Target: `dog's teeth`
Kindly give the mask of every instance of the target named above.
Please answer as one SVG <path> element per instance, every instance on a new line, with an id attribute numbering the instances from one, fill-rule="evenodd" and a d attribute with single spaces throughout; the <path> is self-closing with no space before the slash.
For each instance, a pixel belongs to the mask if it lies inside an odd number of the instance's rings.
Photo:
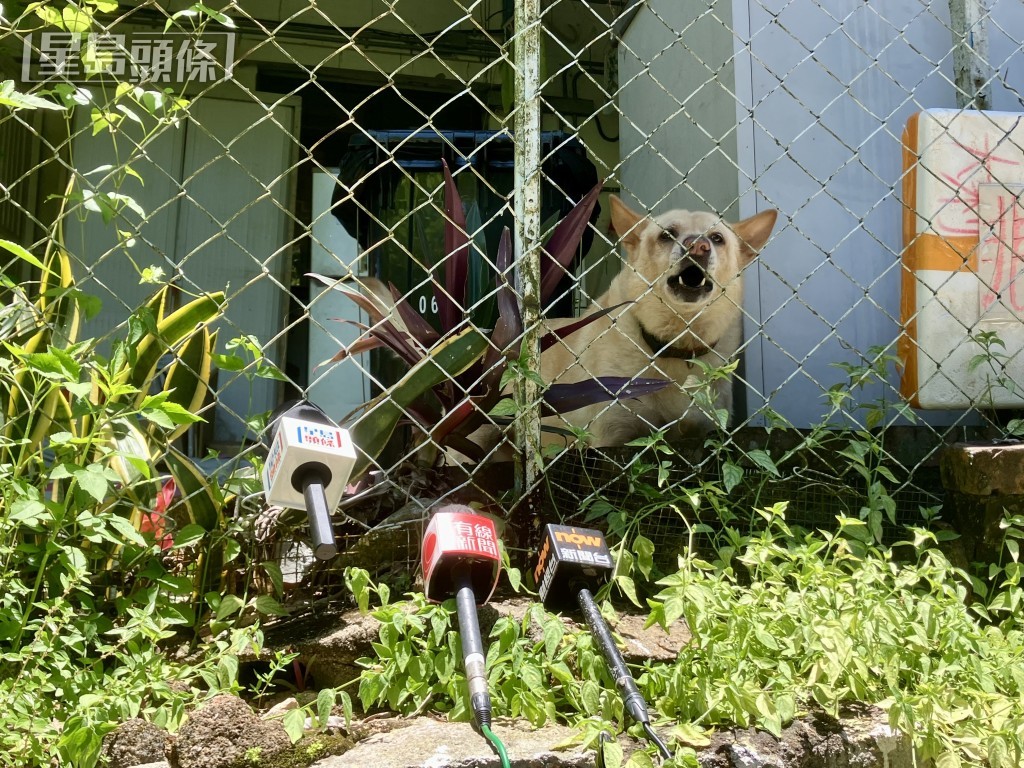
<path id="1" fill-rule="evenodd" d="M 708 278 L 704 277 L 698 287 L 699 288 L 704 288 L 707 283 L 707 279 Z"/>

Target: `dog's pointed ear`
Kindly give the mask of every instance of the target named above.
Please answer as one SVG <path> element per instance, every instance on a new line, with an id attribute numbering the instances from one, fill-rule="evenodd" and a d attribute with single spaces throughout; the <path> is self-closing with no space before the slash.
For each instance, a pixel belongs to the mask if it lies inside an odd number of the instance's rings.
<path id="1" fill-rule="evenodd" d="M 629 252 L 639 243 L 640 224 L 644 217 L 634 212 L 617 196 L 611 194 L 610 198 L 611 210 L 611 222 L 614 230 Z"/>
<path id="2" fill-rule="evenodd" d="M 777 219 L 778 211 L 774 209 L 770 209 L 761 212 L 736 224 L 732 227 L 740 241 L 741 253 L 748 262 L 752 260 L 766 243 L 770 236 Z"/>

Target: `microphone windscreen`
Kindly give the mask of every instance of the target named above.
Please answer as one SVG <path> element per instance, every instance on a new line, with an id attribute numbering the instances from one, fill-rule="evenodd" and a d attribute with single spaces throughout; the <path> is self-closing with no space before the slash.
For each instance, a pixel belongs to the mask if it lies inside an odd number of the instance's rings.
<path id="1" fill-rule="evenodd" d="M 333 422 L 320 407 L 306 400 L 293 399 L 286 401 L 275 408 L 268 417 L 262 440 L 265 448 L 269 449 L 281 418 L 285 416 L 313 423 L 335 426 Z"/>
<path id="2" fill-rule="evenodd" d="M 497 584 L 501 561 L 496 528 L 493 520 L 463 505 L 452 504 L 441 508 L 431 517 L 424 536 L 421 557 L 424 579 L 424 592 L 428 599 L 440 602 L 455 596 L 456 589 L 452 571 L 457 564 L 469 567 L 474 591 L 478 603 L 483 604 L 490 598 Z"/>
<path id="3" fill-rule="evenodd" d="M 263 484 L 268 504 L 297 509 L 306 509 L 303 484 L 312 479 L 323 484 L 327 509 L 333 511 L 342 497 L 356 459 L 355 449 L 348 431 L 335 426 L 329 421 L 309 421 L 293 417 L 290 411 L 277 419 L 273 438 L 263 470 Z"/>
<path id="4" fill-rule="evenodd" d="M 561 525 L 547 524 L 534 575 L 540 597 L 546 608 L 555 611 L 570 608 L 576 605 L 579 589 L 586 588 L 595 591 L 606 582 L 615 567 L 602 532 L 595 530 Z"/>

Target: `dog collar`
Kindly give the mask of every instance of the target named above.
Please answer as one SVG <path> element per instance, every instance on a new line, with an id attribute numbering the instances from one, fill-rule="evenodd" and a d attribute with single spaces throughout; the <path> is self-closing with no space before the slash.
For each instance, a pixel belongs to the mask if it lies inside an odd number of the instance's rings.
<path id="1" fill-rule="evenodd" d="M 714 350 L 717 343 L 709 345 L 704 345 L 694 348 L 682 348 L 657 338 L 648 332 L 643 325 L 638 323 L 644 342 L 651 350 L 653 356 L 690 360 L 696 359 Z"/>

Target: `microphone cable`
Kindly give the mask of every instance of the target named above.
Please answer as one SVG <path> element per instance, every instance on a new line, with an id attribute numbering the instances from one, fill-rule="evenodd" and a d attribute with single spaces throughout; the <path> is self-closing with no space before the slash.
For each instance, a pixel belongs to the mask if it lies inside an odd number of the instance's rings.
<path id="1" fill-rule="evenodd" d="M 673 755 L 667 746 L 656 733 L 651 725 L 649 712 L 645 701 L 616 646 L 611 633 L 601 614 L 589 589 L 582 588 L 577 592 L 578 603 L 599 649 L 606 661 L 622 697 L 625 711 L 637 722 L 641 724 L 646 735 L 653 742 L 664 759 L 670 759 Z"/>
<path id="2" fill-rule="evenodd" d="M 453 572 L 456 590 L 456 609 L 460 634 L 462 641 L 463 663 L 470 696 L 470 708 L 482 734 L 492 745 L 500 760 L 501 768 L 511 768 L 505 746 L 491 728 L 491 704 L 484 665 L 485 657 L 476 608 L 476 600 L 469 571 L 465 565 L 459 564 Z"/>
<path id="3" fill-rule="evenodd" d="M 493 732 L 489 726 L 480 724 L 480 728 L 482 733 L 488 741 L 490 741 L 499 758 L 501 768 L 510 768 L 510 762 L 504 745 L 497 735 Z"/>

